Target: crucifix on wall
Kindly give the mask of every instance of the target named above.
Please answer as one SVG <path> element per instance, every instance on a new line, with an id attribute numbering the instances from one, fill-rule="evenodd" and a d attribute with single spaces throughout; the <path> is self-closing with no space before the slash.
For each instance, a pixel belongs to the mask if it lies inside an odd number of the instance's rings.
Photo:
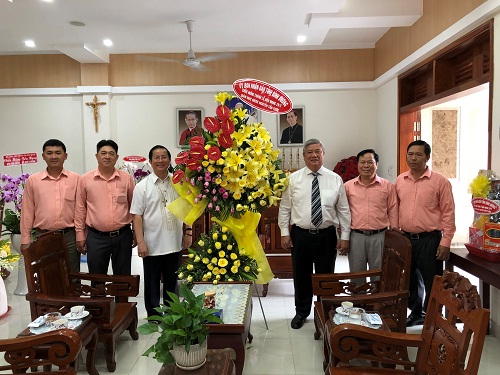
<path id="1" fill-rule="evenodd" d="M 92 107 L 93 111 L 95 128 L 95 131 L 98 132 L 98 116 L 99 114 L 98 109 L 99 111 L 99 106 L 106 105 L 106 102 L 99 102 L 97 96 L 95 95 L 93 99 L 93 101 L 89 102 L 86 103 L 87 106 Z"/>

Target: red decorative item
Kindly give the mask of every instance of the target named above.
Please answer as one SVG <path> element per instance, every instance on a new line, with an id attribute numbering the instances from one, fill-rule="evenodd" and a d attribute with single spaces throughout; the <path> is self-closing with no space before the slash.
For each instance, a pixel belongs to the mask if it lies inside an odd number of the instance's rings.
<path id="1" fill-rule="evenodd" d="M 206 117 L 204 121 L 204 125 L 207 130 L 212 133 L 213 133 L 217 132 L 220 128 L 220 122 L 217 118 L 213 117 Z"/>
<path id="2" fill-rule="evenodd" d="M 221 122 L 221 127 L 223 132 L 230 135 L 231 134 L 234 132 L 235 128 L 233 121 L 229 119 L 226 119 Z"/>
<path id="3" fill-rule="evenodd" d="M 482 249 L 479 249 L 469 244 L 465 244 L 465 246 L 469 252 L 469 253 L 482 258 L 495 262 L 499 262 L 500 260 L 500 253 L 496 252 L 490 252 L 486 250 Z"/>
<path id="4" fill-rule="evenodd" d="M 226 133 L 221 133 L 223 134 L 220 134 L 218 139 L 220 146 L 224 148 L 228 148 L 232 146 L 233 141 L 230 135 Z"/>
<path id="5" fill-rule="evenodd" d="M 205 144 L 205 141 L 203 137 L 199 136 L 193 136 L 188 142 L 190 146 L 200 145 L 202 148 Z"/>
<path id="6" fill-rule="evenodd" d="M 187 151 L 183 151 L 178 154 L 178 155 L 175 159 L 175 163 L 178 164 L 184 164 L 189 158 L 189 154 Z"/>
<path id="7" fill-rule="evenodd" d="M 219 105 L 216 110 L 216 116 L 221 120 L 229 119 L 231 112 L 229 108 L 227 106 Z"/>
<path id="8" fill-rule="evenodd" d="M 220 149 L 216 146 L 211 146 L 207 153 L 210 160 L 212 160 L 216 161 L 221 157 L 221 153 Z"/>
<path id="9" fill-rule="evenodd" d="M 206 152 L 205 153 L 205 149 L 201 146 L 197 144 L 198 145 L 191 146 L 191 148 L 189 152 L 189 157 L 192 159 L 203 160 Z"/>
<path id="10" fill-rule="evenodd" d="M 344 183 L 358 176 L 359 174 L 358 169 L 357 160 L 356 156 L 351 156 L 338 162 L 333 170 L 336 173 L 341 177 Z"/>
<path id="11" fill-rule="evenodd" d="M 173 183 L 176 184 L 180 182 L 183 179 L 184 175 L 184 171 L 179 169 L 180 170 L 175 171 L 172 178 Z"/>

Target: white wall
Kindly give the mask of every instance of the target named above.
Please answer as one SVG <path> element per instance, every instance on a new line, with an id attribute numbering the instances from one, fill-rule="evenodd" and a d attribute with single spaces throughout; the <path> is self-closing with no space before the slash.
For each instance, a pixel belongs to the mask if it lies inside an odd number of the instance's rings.
<path id="1" fill-rule="evenodd" d="M 100 118 L 99 133 L 95 133 L 93 121 L 90 110 L 85 106 L 88 96 L 37 96 L 0 97 L 0 125 L 1 129 L 0 150 L 1 155 L 16 153 L 38 152 L 40 162 L 23 166 L 25 172 L 34 172 L 40 170 L 46 166 L 40 156 L 42 144 L 49 138 L 58 138 L 66 144 L 69 156 L 65 167 L 80 173 L 96 168 L 95 156 L 95 146 L 98 140 L 110 136 L 119 144 L 119 156 L 136 155 L 147 156 L 149 149 L 156 144 L 164 144 L 174 156 L 181 149 L 177 147 L 177 127 L 176 108 L 205 108 L 205 116 L 215 116 L 214 93 L 207 94 L 115 94 L 108 99 L 106 106 L 100 108 Z M 375 113 L 376 94 L 374 90 L 344 90 L 313 92 L 291 92 L 290 96 L 295 104 L 305 106 L 305 138 L 319 138 L 324 144 L 326 149 L 325 166 L 332 168 L 341 159 L 355 154 L 363 148 L 374 147 L 376 120 Z M 262 120 L 268 129 L 275 144 L 277 144 L 278 132 L 277 115 L 262 113 Z M 0 172 L 16 175 L 21 172 L 20 167 L 5 167 L 1 164 Z M 358 104 L 363 103 L 362 109 Z"/>

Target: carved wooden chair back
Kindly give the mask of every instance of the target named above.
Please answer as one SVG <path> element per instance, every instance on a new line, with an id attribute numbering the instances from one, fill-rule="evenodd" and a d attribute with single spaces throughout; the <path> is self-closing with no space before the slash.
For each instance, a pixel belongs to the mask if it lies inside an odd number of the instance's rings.
<path id="1" fill-rule="evenodd" d="M 381 274 L 378 283 L 378 291 L 381 292 L 403 290 L 407 290 L 409 285 L 411 258 L 411 243 L 408 238 L 398 231 L 390 230 L 385 233 L 383 257 L 382 256 Z"/>
<path id="2" fill-rule="evenodd" d="M 483 346 L 489 321 L 489 310 L 482 308 L 479 295 L 476 286 L 472 285 L 468 279 L 455 272 L 447 272 L 441 277 L 435 277 L 424 324 L 422 331 L 423 346 L 418 350 L 416 369 L 418 373 L 441 374 L 477 374 Z M 470 348 L 470 354 L 466 363 L 466 358 Z M 446 316 L 442 314 L 445 307 Z"/>
<path id="3" fill-rule="evenodd" d="M 489 320 L 489 310 L 482 308 L 477 290 L 468 279 L 455 272 L 445 271 L 444 276 L 435 276 L 424 324 L 421 334 L 411 334 L 388 332 L 347 324 L 337 326 L 330 332 L 329 341 L 332 356 L 337 361 L 330 361 L 329 373 L 337 375 L 358 374 L 421 374 L 444 375 L 473 375 L 477 374 Z M 350 365 L 354 358 L 367 360 L 372 363 L 372 367 Z M 417 348 L 417 353 L 415 361 L 410 360 L 406 355 L 408 347 Z M 385 368 L 373 367 L 375 364 L 385 364 Z M 339 363 L 336 368 L 331 363 Z M 371 348 L 368 353 L 365 348 Z"/>

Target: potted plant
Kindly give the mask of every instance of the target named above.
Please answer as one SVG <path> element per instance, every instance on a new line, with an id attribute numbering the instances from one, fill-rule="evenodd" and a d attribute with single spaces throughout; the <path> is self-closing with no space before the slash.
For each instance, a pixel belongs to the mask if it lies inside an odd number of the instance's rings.
<path id="1" fill-rule="evenodd" d="M 139 333 L 144 334 L 161 333 L 156 342 L 142 355 L 147 356 L 152 353 L 154 358 L 161 363 L 176 363 L 180 368 L 193 369 L 203 366 L 206 356 L 208 329 L 207 323 L 223 323 L 220 318 L 213 314 L 219 310 L 204 307 L 204 293 L 196 297 L 184 282 L 180 284 L 180 295 L 185 298 L 181 300 L 176 294 L 169 292 L 168 294 L 171 299 L 167 305 L 160 305 L 156 310 L 160 314 L 148 317 L 149 322 L 138 327 Z"/>

